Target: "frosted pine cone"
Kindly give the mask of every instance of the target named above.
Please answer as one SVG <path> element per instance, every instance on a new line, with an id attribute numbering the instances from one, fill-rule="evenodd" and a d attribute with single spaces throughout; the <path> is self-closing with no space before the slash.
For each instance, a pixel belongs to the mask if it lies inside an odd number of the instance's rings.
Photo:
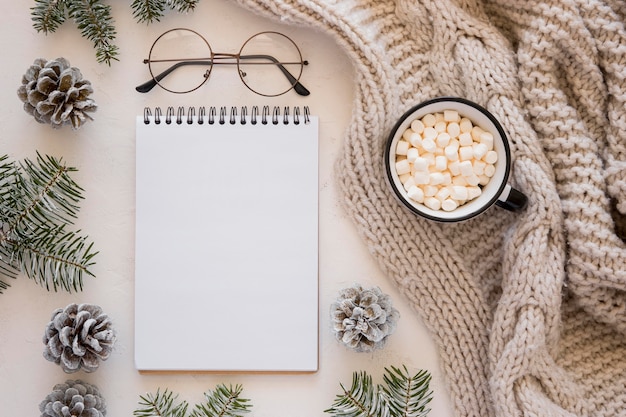
<path id="1" fill-rule="evenodd" d="M 331 306 L 331 318 L 337 339 L 341 341 L 347 346 L 358 352 L 369 352 L 383 347 L 388 336 L 395 330 L 397 321 L 399 317 L 399 312 L 393 308 L 390 297 L 382 292 L 378 287 L 363 289 L 361 285 L 357 284 L 340 291 L 338 299 Z"/>
<path id="2" fill-rule="evenodd" d="M 105 360 L 110 356 L 116 337 L 116 333 L 112 327 L 109 317 L 103 313 L 100 307 L 92 304 L 70 304 L 64 309 L 58 309 L 53 312 L 51 319 L 46 328 L 43 341 L 46 346 L 43 354 L 46 359 L 59 364 L 66 373 L 76 372 L 81 368 L 87 372 L 92 372 L 97 369 L 101 360 Z"/>
<path id="3" fill-rule="evenodd" d="M 69 62 L 64 58 L 48 61 L 41 58 L 34 61 L 34 62 L 22 77 L 22 83 L 17 92 L 19 98 L 24 104 L 24 110 L 35 118 L 39 123 L 46 123 L 56 128 L 69 124 L 75 129 L 79 128 L 88 120 L 93 120 L 89 113 L 96 111 L 97 106 L 94 100 L 88 97 L 94 92 L 89 80 L 84 80 L 78 68 L 71 67 Z"/>
<path id="4" fill-rule="evenodd" d="M 39 408 L 41 412 L 41 417 L 104 417 L 106 414 L 106 405 L 97 387 L 79 380 L 69 380 L 62 384 L 55 385 L 52 392 L 40 403 Z"/>

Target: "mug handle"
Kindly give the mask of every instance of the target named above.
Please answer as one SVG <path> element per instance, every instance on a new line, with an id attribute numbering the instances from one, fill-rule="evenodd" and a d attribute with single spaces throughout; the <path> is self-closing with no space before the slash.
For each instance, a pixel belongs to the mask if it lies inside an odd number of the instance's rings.
<path id="1" fill-rule="evenodd" d="M 517 211 L 522 209 L 526 207 L 528 200 L 526 195 L 507 184 L 496 202 L 496 205 L 510 211 Z"/>

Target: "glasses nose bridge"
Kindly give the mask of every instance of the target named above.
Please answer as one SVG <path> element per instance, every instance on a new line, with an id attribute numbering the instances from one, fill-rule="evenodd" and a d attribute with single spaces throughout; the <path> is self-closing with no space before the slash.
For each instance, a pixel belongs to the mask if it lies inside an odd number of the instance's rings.
<path id="1" fill-rule="evenodd" d="M 212 55 L 213 60 L 213 64 L 218 64 L 235 63 L 239 58 L 240 54 L 238 53 L 213 52 Z M 233 60 L 233 62 L 228 62 L 229 60 Z"/>

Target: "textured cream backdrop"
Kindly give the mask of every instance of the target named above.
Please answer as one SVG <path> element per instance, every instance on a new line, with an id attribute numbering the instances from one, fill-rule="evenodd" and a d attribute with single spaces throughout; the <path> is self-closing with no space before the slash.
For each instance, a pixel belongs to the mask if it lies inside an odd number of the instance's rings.
<path id="1" fill-rule="evenodd" d="M 35 151 L 59 157 L 80 169 L 73 177 L 87 190 L 77 224 L 95 243 L 100 252 L 93 270 L 97 279 L 86 278 L 83 294 L 49 293 L 21 275 L 0 298 L 0 416 L 39 416 L 38 405 L 58 382 L 79 378 L 98 386 L 107 400 L 109 417 L 131 417 L 140 393 L 168 387 L 192 403 L 202 400 L 202 393 L 220 383 L 242 383 L 245 396 L 253 401 L 252 417 L 322 416 L 339 392 L 339 382 L 349 386 L 353 371 L 366 370 L 378 381 L 385 366 L 406 364 L 410 370 L 426 369 L 432 372 L 435 396 L 430 417 L 449 416 L 450 411 L 435 349 L 421 322 L 378 269 L 340 206 L 334 181 L 333 169 L 351 113 L 354 81 L 351 64 L 343 53 L 325 34 L 308 29 L 290 27 L 256 16 L 224 0 L 202 0 L 195 13 L 185 16 L 171 14 L 152 26 L 134 23 L 128 1 L 112 2 L 121 60 L 110 67 L 97 63 L 90 43 L 81 37 L 72 22 L 66 22 L 57 33 L 46 36 L 32 29 L 29 8 L 35 3 L 29 0 L 18 2 L 4 1 L 0 21 L 0 47 L 3 65 L 0 80 L 0 152 L 16 160 L 35 157 Z M 134 149 L 134 118 L 145 106 L 190 105 L 308 105 L 320 118 L 320 372 L 310 375 L 138 374 L 133 365 Z M 198 91 L 180 97 L 158 89 L 144 96 L 134 91 L 134 86 L 146 80 L 149 72 L 141 62 L 155 38 L 172 27 L 188 27 L 203 33 L 217 51 L 235 51 L 248 36 L 261 30 L 280 30 L 292 36 L 310 62 L 301 80 L 313 93 L 305 99 L 291 93 L 271 100 L 259 97 L 246 90 L 234 71 L 214 70 L 210 81 Z M 69 129 L 55 130 L 37 123 L 24 112 L 15 92 L 26 69 L 37 56 L 49 59 L 64 55 L 95 86 L 93 97 L 99 106 L 95 119 L 76 132 Z M 65 375 L 62 370 L 42 357 L 42 334 L 52 311 L 75 301 L 99 304 L 113 319 L 119 336 L 113 355 L 94 373 Z M 378 287 L 390 294 L 401 315 L 397 329 L 383 350 L 370 354 L 353 353 L 335 341 L 329 327 L 328 308 L 339 290 L 355 282 Z"/>

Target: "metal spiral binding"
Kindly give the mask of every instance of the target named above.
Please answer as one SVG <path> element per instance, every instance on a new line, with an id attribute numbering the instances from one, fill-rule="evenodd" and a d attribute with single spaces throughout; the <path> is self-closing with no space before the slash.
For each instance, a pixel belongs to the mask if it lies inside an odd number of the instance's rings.
<path id="1" fill-rule="evenodd" d="M 296 106 L 292 108 L 285 106 L 282 111 L 278 105 L 271 108 L 267 104 L 260 109 L 256 105 L 251 107 L 250 112 L 247 106 L 243 106 L 239 109 L 233 106 L 229 109 L 225 106 L 217 107 L 211 106 L 207 108 L 203 106 L 197 108 L 189 107 L 185 116 L 185 108 L 181 106 L 177 108 L 170 106 L 165 111 L 165 118 L 160 107 L 154 107 L 154 117 L 150 108 L 144 108 L 143 120 L 144 124 L 159 124 L 164 123 L 168 125 L 174 123 L 179 125 L 184 123 L 189 124 L 209 125 L 218 124 L 244 125 L 248 123 L 255 125 L 259 123 L 265 125 L 269 124 L 276 125 L 280 124 L 287 125 L 291 123 L 297 125 L 301 123 L 308 124 L 310 120 L 309 106 Z"/>

